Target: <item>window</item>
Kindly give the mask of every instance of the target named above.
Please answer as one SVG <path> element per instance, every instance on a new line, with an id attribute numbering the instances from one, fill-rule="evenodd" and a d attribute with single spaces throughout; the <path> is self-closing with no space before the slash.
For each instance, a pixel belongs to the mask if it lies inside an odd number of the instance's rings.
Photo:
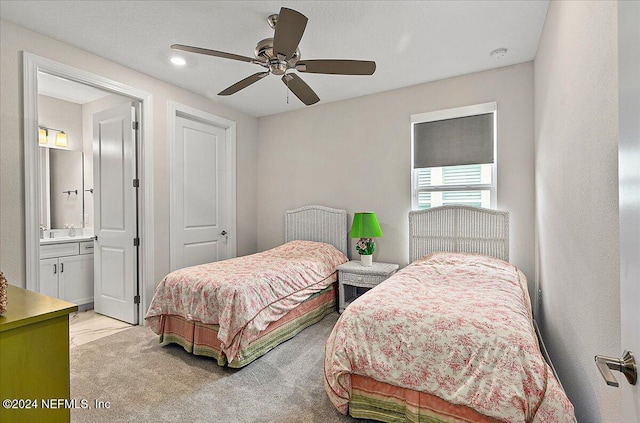
<path id="1" fill-rule="evenodd" d="M 412 209 L 416 210 L 446 205 L 467 205 L 477 207 L 496 208 L 496 167 L 495 152 L 496 138 L 495 133 L 496 103 L 484 104 L 416 115 L 412 115 Z"/>

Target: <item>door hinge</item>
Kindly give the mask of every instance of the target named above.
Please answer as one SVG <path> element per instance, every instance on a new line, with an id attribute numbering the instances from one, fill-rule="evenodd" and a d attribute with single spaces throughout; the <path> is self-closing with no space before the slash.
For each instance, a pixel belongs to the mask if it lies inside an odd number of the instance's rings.
<path id="1" fill-rule="evenodd" d="M 132 124 L 132 129 L 134 130 L 138 130 L 139 128 L 139 122 L 135 121 L 133 121 Z"/>
<path id="2" fill-rule="evenodd" d="M 140 244 L 140 239 L 141 238 L 138 237 L 134 238 L 133 243 L 134 247 L 138 247 Z"/>
<path id="3" fill-rule="evenodd" d="M 134 296 L 134 304 L 140 304 L 140 297 L 141 296 L 138 295 Z"/>
<path id="4" fill-rule="evenodd" d="M 140 181 L 137 177 L 136 179 L 133 179 L 133 186 L 134 188 L 138 188 L 139 186 Z"/>

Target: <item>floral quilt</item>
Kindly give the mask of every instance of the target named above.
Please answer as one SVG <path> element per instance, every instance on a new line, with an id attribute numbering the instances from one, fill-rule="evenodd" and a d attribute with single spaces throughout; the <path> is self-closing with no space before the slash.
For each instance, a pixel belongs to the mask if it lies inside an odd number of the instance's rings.
<path id="1" fill-rule="evenodd" d="M 385 383 L 437 396 L 452 404 L 467 406 L 483 415 L 507 422 L 573 422 L 573 408 L 541 354 L 533 327 L 530 302 L 524 274 L 514 266 L 501 260 L 481 255 L 445 252 L 432 254 L 415 262 L 352 302 L 338 320 L 325 346 L 325 388 L 332 402 L 341 413 L 347 414 L 351 391 L 350 374 L 360 375 Z"/>
<path id="2" fill-rule="evenodd" d="M 250 342 L 272 322 L 279 319 L 311 295 L 325 288 L 336 280 L 336 267 L 347 261 L 346 256 L 332 245 L 309 241 L 292 241 L 283 245 L 257 254 L 180 269 L 169 274 L 158 285 L 145 319 L 155 333 L 161 334 L 162 315 L 177 315 L 189 320 L 219 325 L 218 337 L 221 342 L 222 350 L 230 362 L 235 358 L 239 349 Z"/>

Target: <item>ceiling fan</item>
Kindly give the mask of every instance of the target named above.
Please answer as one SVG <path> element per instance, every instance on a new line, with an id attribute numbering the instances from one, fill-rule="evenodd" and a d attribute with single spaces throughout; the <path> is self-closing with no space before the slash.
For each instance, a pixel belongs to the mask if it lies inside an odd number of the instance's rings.
<path id="1" fill-rule="evenodd" d="M 248 57 L 225 52 L 173 43 L 172 49 L 202 54 L 257 64 L 268 70 L 256 73 L 230 86 L 217 95 L 227 96 L 237 92 L 260 80 L 271 73 L 275 75 L 282 75 L 281 79 L 289 89 L 306 105 L 311 105 L 316 103 L 320 100 L 316 93 L 296 74 L 287 71 L 294 69 L 300 72 L 324 74 L 357 75 L 372 75 L 377 67 L 374 61 L 329 59 L 315 60 L 302 60 L 298 46 L 303 35 L 308 19 L 302 14 L 292 9 L 282 7 L 279 13 L 268 16 L 268 24 L 275 30 L 274 37 L 259 41 L 255 49 L 255 58 Z"/>

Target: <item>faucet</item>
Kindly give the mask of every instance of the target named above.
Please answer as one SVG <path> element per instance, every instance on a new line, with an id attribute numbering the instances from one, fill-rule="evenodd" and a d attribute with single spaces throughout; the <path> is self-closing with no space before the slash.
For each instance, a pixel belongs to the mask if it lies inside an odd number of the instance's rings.
<path id="1" fill-rule="evenodd" d="M 75 237 L 76 233 L 75 227 L 72 223 L 70 226 L 69 224 L 69 237 Z"/>
<path id="2" fill-rule="evenodd" d="M 39 231 L 40 239 L 44 239 L 44 227 L 41 225 L 40 224 Z"/>

